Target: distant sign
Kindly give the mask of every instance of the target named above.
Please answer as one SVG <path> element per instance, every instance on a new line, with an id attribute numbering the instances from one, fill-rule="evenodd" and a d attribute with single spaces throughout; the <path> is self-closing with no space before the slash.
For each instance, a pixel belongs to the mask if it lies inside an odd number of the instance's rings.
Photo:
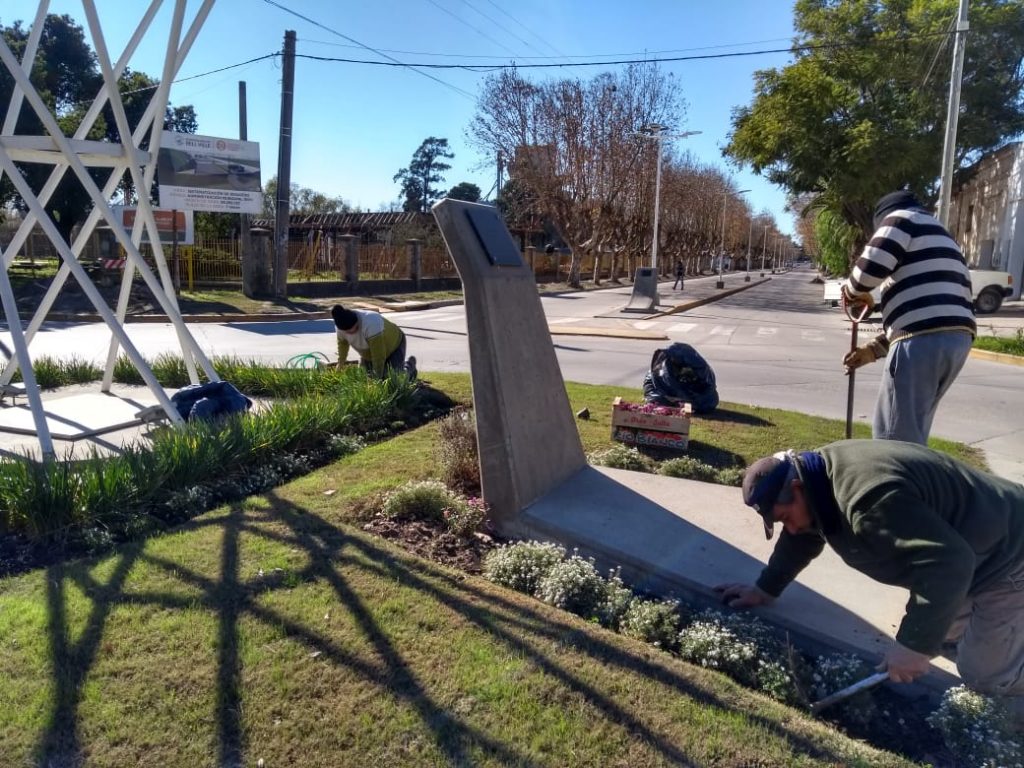
<path id="1" fill-rule="evenodd" d="M 176 229 L 176 240 L 178 244 L 194 244 L 194 218 L 191 210 L 174 210 L 154 208 L 153 212 L 156 222 L 161 242 L 167 244 L 174 242 Z M 130 234 L 138 211 L 135 207 L 119 206 L 113 206 L 115 214 L 126 231 Z M 150 243 L 148 231 L 143 225 L 142 230 L 142 243 Z M 177 221 L 175 227 L 175 216 Z"/>
<path id="2" fill-rule="evenodd" d="M 263 206 L 259 152 L 259 143 L 164 131 L 158 158 L 160 207 L 169 209 L 248 213 L 261 213 Z"/>

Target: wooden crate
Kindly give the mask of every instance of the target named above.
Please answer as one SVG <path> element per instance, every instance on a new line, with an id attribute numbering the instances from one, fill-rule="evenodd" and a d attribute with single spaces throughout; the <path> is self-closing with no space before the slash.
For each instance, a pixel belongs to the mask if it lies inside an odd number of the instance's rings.
<path id="1" fill-rule="evenodd" d="M 692 409 L 689 403 L 677 408 L 654 406 L 658 409 L 652 413 L 629 409 L 632 404 L 617 397 L 613 400 L 612 421 L 612 439 L 621 442 L 637 446 L 665 448 L 682 451 L 687 450 Z"/>

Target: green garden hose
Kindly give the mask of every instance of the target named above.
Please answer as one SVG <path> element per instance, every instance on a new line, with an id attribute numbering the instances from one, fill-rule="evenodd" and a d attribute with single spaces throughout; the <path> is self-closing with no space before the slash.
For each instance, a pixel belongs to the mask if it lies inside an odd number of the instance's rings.
<path id="1" fill-rule="evenodd" d="M 325 354 L 320 352 L 312 352 L 310 353 L 305 353 L 294 356 L 287 361 L 286 368 L 316 369 L 332 365 Z"/>

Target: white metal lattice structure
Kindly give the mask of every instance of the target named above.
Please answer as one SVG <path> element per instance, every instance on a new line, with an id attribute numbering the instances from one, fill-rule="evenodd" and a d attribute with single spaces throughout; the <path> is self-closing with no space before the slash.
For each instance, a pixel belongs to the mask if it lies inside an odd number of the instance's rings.
<path id="1" fill-rule="evenodd" d="M 0 172 L 10 178 L 29 210 L 8 248 L 1 253 L 0 299 L 11 330 L 14 355 L 0 374 L 0 385 L 8 385 L 20 367 L 43 457 L 52 457 L 55 450 L 27 349 L 69 276 L 74 277 L 112 333 L 101 389 L 109 393 L 118 351 L 122 347 L 173 424 L 183 421 L 139 351 L 127 336 L 123 325 L 136 269 L 175 328 L 191 382 L 198 383 L 197 362 L 211 382 L 220 379 L 181 319 L 148 194 L 139 194 L 136 219 L 129 233 L 111 210 L 110 199 L 127 172 L 136 190 L 149 190 L 152 185 L 170 87 L 214 4 L 214 0 L 202 0 L 186 32 L 182 36 L 187 0 L 174 0 L 163 68 L 160 81 L 138 126 L 131 132 L 117 83 L 165 0 L 151 0 L 118 61 L 111 60 L 93 0 L 81 0 L 104 82 L 74 135 L 67 138 L 29 78 L 49 6 L 49 0 L 40 0 L 21 63 L 0 38 L 0 61 L 14 79 L 14 87 L 0 135 Z M 37 223 L 62 258 L 62 265 L 26 328 L 21 325 L 7 269 Z M 128 256 L 115 311 L 110 310 L 77 257 L 102 218 Z M 44 209 L 67 171 L 72 171 L 95 205 L 70 245 L 62 239 Z M 84 139 L 109 101 L 121 141 L 117 144 Z M 16 162 L 48 163 L 54 168 L 38 194 L 33 192 L 17 168 Z M 24 101 L 35 112 L 47 132 L 42 136 L 13 135 Z M 159 275 L 159 281 L 138 251 L 144 226 L 148 233 Z M 101 190 L 87 171 L 91 167 L 112 168 L 111 175 Z M 148 138 L 148 150 L 141 149 L 142 142 Z"/>

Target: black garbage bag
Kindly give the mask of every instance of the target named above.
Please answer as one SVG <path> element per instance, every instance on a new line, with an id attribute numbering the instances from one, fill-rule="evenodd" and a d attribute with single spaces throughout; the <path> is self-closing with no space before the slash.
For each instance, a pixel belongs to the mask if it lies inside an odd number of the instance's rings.
<path id="1" fill-rule="evenodd" d="M 184 386 L 170 398 L 171 402 L 185 420 L 208 420 L 229 414 L 247 411 L 252 407 L 252 401 L 228 382 L 221 381 Z"/>
<path id="2" fill-rule="evenodd" d="M 682 343 L 674 343 L 666 349 L 657 349 L 653 355 L 649 372 L 645 375 L 642 386 L 646 402 L 667 406 L 678 406 L 682 403 L 690 403 L 694 413 L 709 413 L 717 407 L 719 400 L 714 372 L 705 360 L 692 346 Z"/>

